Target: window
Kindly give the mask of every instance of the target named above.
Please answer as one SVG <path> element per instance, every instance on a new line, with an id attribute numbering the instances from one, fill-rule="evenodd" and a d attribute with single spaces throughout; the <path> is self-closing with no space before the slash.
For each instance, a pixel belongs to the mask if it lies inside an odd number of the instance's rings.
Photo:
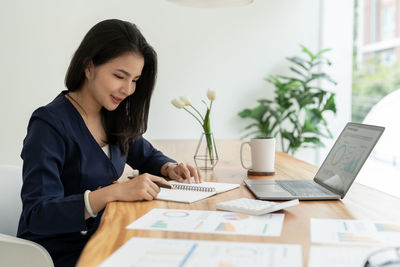
<path id="1" fill-rule="evenodd" d="M 384 66 L 389 66 L 394 64 L 396 60 L 396 56 L 395 51 L 394 49 L 389 49 L 385 50 L 384 49 L 381 53 L 380 51 L 380 64 Z"/>
<path id="2" fill-rule="evenodd" d="M 383 40 L 390 39 L 395 37 L 395 7 L 386 7 L 388 8 L 383 8 L 381 12 L 381 37 Z"/>
<path id="3" fill-rule="evenodd" d="M 400 125 L 398 118 L 400 110 L 400 36 L 396 36 L 396 32 L 400 33 L 399 23 L 396 24 L 396 17 L 400 17 L 400 0 L 360 0 L 355 2 L 355 29 L 353 77 L 352 98 L 352 120 L 356 122 L 363 122 L 369 124 L 374 124 L 387 127 L 373 152 L 358 176 L 356 181 L 400 197 L 400 147 Z"/>

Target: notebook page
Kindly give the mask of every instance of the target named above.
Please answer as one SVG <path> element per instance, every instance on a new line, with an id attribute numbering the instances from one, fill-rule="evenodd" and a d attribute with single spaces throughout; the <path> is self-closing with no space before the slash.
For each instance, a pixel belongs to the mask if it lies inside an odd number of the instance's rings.
<path id="1" fill-rule="evenodd" d="M 174 190 L 162 188 L 160 188 L 160 191 L 156 198 L 158 200 L 162 200 L 179 202 L 190 203 L 209 197 L 216 194 L 216 192 L 202 192 L 198 191 L 180 190 Z"/>
<path id="2" fill-rule="evenodd" d="M 170 181 L 168 182 L 172 185 L 186 185 L 196 187 L 208 187 L 215 188 L 216 192 L 216 193 L 220 193 L 224 192 L 240 187 L 240 184 L 223 183 L 209 182 L 203 182 L 199 184 L 192 183 L 192 184 L 183 183 L 179 183 L 174 181 Z"/>

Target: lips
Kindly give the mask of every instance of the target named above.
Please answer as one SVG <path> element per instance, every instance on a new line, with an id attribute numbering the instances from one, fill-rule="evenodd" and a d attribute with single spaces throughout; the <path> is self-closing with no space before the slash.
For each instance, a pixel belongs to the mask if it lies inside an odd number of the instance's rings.
<path id="1" fill-rule="evenodd" d="M 113 97 L 115 96 L 111 96 L 112 100 L 115 104 L 118 104 L 122 102 L 123 100 L 124 99 Z"/>

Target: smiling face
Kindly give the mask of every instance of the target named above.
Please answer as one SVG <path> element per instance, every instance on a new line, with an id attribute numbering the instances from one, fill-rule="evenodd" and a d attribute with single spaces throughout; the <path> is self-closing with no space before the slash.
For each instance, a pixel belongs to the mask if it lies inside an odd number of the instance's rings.
<path id="1" fill-rule="evenodd" d="M 107 110 L 111 111 L 115 110 L 124 99 L 133 94 L 136 88 L 136 81 L 140 78 L 144 64 L 144 59 L 141 55 L 134 53 L 126 53 L 103 64 L 95 67 L 92 63 L 85 69 L 86 81 L 86 85 L 87 93 L 91 96 L 94 105 L 96 105 L 100 110 L 103 106 Z"/>

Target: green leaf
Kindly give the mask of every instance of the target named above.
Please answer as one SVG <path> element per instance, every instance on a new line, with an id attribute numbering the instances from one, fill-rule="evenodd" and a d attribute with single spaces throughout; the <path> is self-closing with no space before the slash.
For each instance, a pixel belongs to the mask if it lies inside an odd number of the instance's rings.
<path id="1" fill-rule="evenodd" d="M 324 112 L 326 110 L 331 110 L 335 115 L 336 113 L 336 108 L 335 99 L 334 101 L 335 94 L 331 93 L 325 104 L 323 108 Z"/>
<path id="2" fill-rule="evenodd" d="M 241 111 L 237 114 L 242 118 L 249 118 L 251 115 L 251 111 L 253 110 L 249 109 L 245 109 Z"/>
<path id="3" fill-rule="evenodd" d="M 317 103 L 316 103 L 318 106 L 319 108 L 323 102 L 326 92 L 322 92 L 320 91 L 316 93 L 311 94 L 313 95 L 311 96 L 316 99 L 317 99 Z"/>
<path id="4" fill-rule="evenodd" d="M 277 133 L 278 132 L 274 130 L 278 127 L 278 126 L 280 123 L 280 121 L 276 120 L 271 126 L 269 131 L 270 131 L 271 133 L 276 132 L 275 136 Z"/>
<path id="5" fill-rule="evenodd" d="M 331 67 L 332 63 L 330 60 L 326 59 L 326 62 L 329 67 L 330 65 Z"/>
<path id="6" fill-rule="evenodd" d="M 326 130 L 328 134 L 329 138 L 333 138 L 333 134 L 331 132 L 327 127 Z"/>
<path id="7" fill-rule="evenodd" d="M 325 48 L 327 49 L 323 49 L 318 52 L 315 56 L 317 58 L 318 58 L 323 54 L 332 50 L 331 48 Z"/>
<path id="8" fill-rule="evenodd" d="M 318 125 L 321 121 L 323 117 L 322 116 L 322 111 L 318 110 L 320 109 L 306 109 L 306 114 L 307 118 L 311 124 L 316 125 Z"/>
<path id="9" fill-rule="evenodd" d="M 246 130 L 247 130 L 253 127 L 259 127 L 259 123 L 253 123 L 249 125 L 244 128 Z"/>
<path id="10" fill-rule="evenodd" d="M 301 95 L 297 98 L 298 102 L 298 103 L 300 107 L 301 108 L 305 107 L 309 105 L 315 104 L 315 101 L 312 95 L 306 94 L 302 95 Z"/>
<path id="11" fill-rule="evenodd" d="M 290 67 L 289 69 L 301 76 L 306 79 L 307 79 L 307 76 L 300 71 L 293 67 Z"/>
<path id="12" fill-rule="evenodd" d="M 259 104 L 257 107 L 251 110 L 250 110 L 249 114 L 247 111 L 248 118 L 251 118 L 259 122 L 262 122 L 262 119 L 265 113 L 266 112 L 268 111 L 268 107 L 263 105 L 264 104 Z"/>
<path id="13" fill-rule="evenodd" d="M 294 125 L 294 127 L 297 132 L 297 133 L 301 133 L 301 126 L 299 121 L 297 117 L 293 116 L 290 116 L 289 118 L 290 122 Z"/>
<path id="14" fill-rule="evenodd" d="M 211 132 L 210 123 L 210 118 L 209 120 L 210 113 L 210 109 L 207 109 L 206 115 L 205 115 L 203 123 L 203 128 L 205 133 L 209 133 Z"/>
<path id="15" fill-rule="evenodd" d="M 291 77 L 280 75 L 276 76 L 282 79 L 288 80 L 293 82 L 296 81 L 300 83 L 303 83 L 303 80 L 297 78 Z"/>
<path id="16" fill-rule="evenodd" d="M 265 104 L 263 105 L 268 104 L 274 103 L 271 101 L 273 100 L 264 99 L 260 99 L 256 101 L 260 103 L 261 104 Z"/>
<path id="17" fill-rule="evenodd" d="M 290 143 L 295 142 L 295 138 L 293 134 L 292 133 L 285 130 L 282 131 L 282 136 L 283 138 L 288 140 Z"/>
<path id="18" fill-rule="evenodd" d="M 268 137 L 272 135 L 272 133 L 269 128 L 269 125 L 265 124 L 264 124 L 261 130 L 262 134 L 263 132 L 263 137 Z"/>
<path id="19" fill-rule="evenodd" d="M 305 137 L 303 141 L 306 143 L 312 143 L 318 147 L 324 146 L 323 145 L 323 144 L 318 137 Z"/>
<path id="20" fill-rule="evenodd" d="M 318 133 L 319 131 L 317 126 L 311 123 L 309 119 L 305 119 L 304 124 L 301 131 L 303 133 Z"/>
<path id="21" fill-rule="evenodd" d="M 304 70 L 308 72 L 309 69 L 304 65 L 308 62 L 307 61 L 299 57 L 293 56 L 295 57 L 287 57 L 286 59 L 303 68 Z"/>
<path id="22" fill-rule="evenodd" d="M 313 80 L 321 78 L 326 80 L 330 82 L 335 85 L 337 85 L 337 82 L 333 80 L 330 76 L 325 73 L 314 73 L 310 76 L 312 77 L 307 81 L 309 82 Z"/>
<path id="23" fill-rule="evenodd" d="M 321 57 L 321 58 L 315 61 L 311 62 L 310 63 L 310 68 L 314 68 L 316 66 L 326 64 L 329 66 L 333 65 L 332 64 L 331 61 L 328 60 L 328 59 Z"/>
<path id="24" fill-rule="evenodd" d="M 312 62 L 315 58 L 315 57 L 312 52 L 309 51 L 305 46 L 300 44 L 301 47 L 303 52 L 305 52 L 310 58 Z"/>
<path id="25" fill-rule="evenodd" d="M 273 84 L 277 87 L 280 87 L 281 86 L 281 82 L 280 82 L 279 78 L 273 75 L 269 75 L 268 78 L 264 79 L 267 81 Z"/>

